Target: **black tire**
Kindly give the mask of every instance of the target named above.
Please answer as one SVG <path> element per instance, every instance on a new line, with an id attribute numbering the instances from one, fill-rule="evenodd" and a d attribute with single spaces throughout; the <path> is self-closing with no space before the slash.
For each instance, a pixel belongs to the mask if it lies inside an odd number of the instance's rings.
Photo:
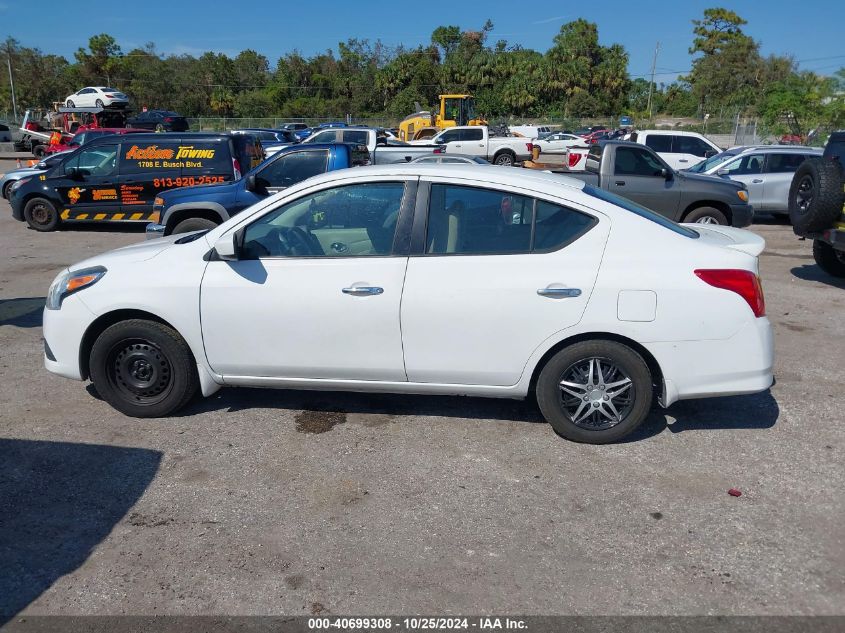
<path id="1" fill-rule="evenodd" d="M 723 225 L 729 225 L 727 218 L 723 212 L 718 209 L 711 207 L 699 207 L 691 211 L 684 217 L 683 222 L 688 223 L 714 224 Z"/>
<path id="2" fill-rule="evenodd" d="M 844 199 L 841 169 L 838 162 L 819 158 L 809 158 L 800 164 L 794 175 L 789 192 L 789 215 L 795 233 L 799 235 L 825 230 L 833 224 L 842 212 Z"/>
<path id="3" fill-rule="evenodd" d="M 167 416 L 186 405 L 197 392 L 199 384 L 194 358 L 186 342 L 175 330 L 161 323 L 138 319 L 133 319 L 114 324 L 105 330 L 95 341 L 90 354 L 90 374 L 97 392 L 116 409 L 128 416 L 140 418 Z"/>
<path id="4" fill-rule="evenodd" d="M 834 277 L 845 278 L 845 252 L 835 249 L 827 243 L 817 239 L 813 243 L 813 255 L 816 262 L 822 270 Z"/>
<path id="5" fill-rule="evenodd" d="M 66 105 L 67 107 L 71 107 L 71 108 L 75 107 L 75 105 L 73 101 L 71 100 L 67 100 Z"/>
<path id="6" fill-rule="evenodd" d="M 170 234 L 177 234 L 203 230 L 211 230 L 219 224 L 205 218 L 188 218 L 178 223 Z"/>
<path id="7" fill-rule="evenodd" d="M 616 441 L 634 431 L 644 420 L 650 409 L 652 401 L 652 377 L 647 365 L 639 354 L 628 346 L 613 341 L 595 340 L 576 343 L 563 349 L 550 358 L 541 371 L 536 386 L 536 396 L 541 412 L 557 433 L 573 441 L 594 444 L 603 444 Z M 602 375 L 602 380 L 595 383 L 582 376 L 585 383 L 583 398 L 564 391 L 561 381 L 570 379 L 572 372 L 578 373 L 580 367 L 591 367 L 590 360 L 605 368 L 593 376 Z M 621 420 L 600 419 L 611 414 L 609 408 L 606 414 L 603 402 L 608 401 L 608 394 Z M 629 387 L 612 386 L 620 379 L 628 380 Z M 576 414 L 585 418 L 576 423 Z M 587 388 L 586 384 L 594 384 L 596 388 Z M 582 404 L 588 408 L 581 411 Z M 580 389 L 569 390 L 578 393 Z"/>
<path id="8" fill-rule="evenodd" d="M 15 181 L 9 181 L 3 186 L 2 197 L 8 201 L 12 200 L 11 199 L 11 188 Z"/>
<path id="9" fill-rule="evenodd" d="M 494 164 L 501 166 L 513 166 L 515 162 L 516 158 L 514 154 L 510 150 L 502 151 L 494 157 Z"/>
<path id="10" fill-rule="evenodd" d="M 100 99 L 96 99 L 95 102 L 95 107 L 103 108 L 104 106 L 104 104 L 102 100 Z"/>
<path id="11" fill-rule="evenodd" d="M 37 158 L 42 158 L 47 155 L 46 148 L 43 144 L 37 144 L 31 150 L 33 155 Z"/>
<path id="12" fill-rule="evenodd" d="M 49 201 L 40 197 L 29 200 L 24 207 L 24 218 L 30 227 L 39 232 L 47 232 L 56 230 L 60 222 L 60 216 L 54 205 Z"/>
<path id="13" fill-rule="evenodd" d="M 164 132 L 166 131 L 164 125 L 160 123 L 159 123 L 155 125 L 154 131 L 159 133 Z"/>

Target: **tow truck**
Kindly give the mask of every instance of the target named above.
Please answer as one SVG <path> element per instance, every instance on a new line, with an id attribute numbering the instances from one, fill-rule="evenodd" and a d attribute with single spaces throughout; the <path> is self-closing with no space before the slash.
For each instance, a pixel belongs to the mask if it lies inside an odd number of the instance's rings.
<path id="1" fill-rule="evenodd" d="M 87 130 L 107 128 L 126 128 L 127 111 L 123 109 L 96 107 L 66 107 L 59 103 L 54 103 L 52 111 L 36 110 L 26 110 L 24 119 L 20 128 L 22 138 L 16 145 L 17 151 L 31 151 L 38 159 L 50 153 L 63 150 L 75 134 Z"/>

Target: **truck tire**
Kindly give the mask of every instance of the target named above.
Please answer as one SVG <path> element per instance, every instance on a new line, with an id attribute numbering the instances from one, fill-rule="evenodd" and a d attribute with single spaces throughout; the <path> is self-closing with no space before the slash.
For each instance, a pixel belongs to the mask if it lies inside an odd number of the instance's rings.
<path id="1" fill-rule="evenodd" d="M 504 166 L 513 166 L 515 162 L 516 158 L 514 153 L 509 150 L 503 150 L 495 156 L 493 161 L 495 165 Z"/>
<path id="2" fill-rule="evenodd" d="M 55 230 L 58 227 L 60 220 L 59 214 L 54 205 L 44 198 L 37 197 L 28 201 L 24 208 L 24 218 L 30 227 L 39 232 L 47 232 Z"/>
<path id="3" fill-rule="evenodd" d="M 180 222 L 175 226 L 170 234 L 177 234 L 205 230 L 211 230 L 219 224 L 205 218 L 188 218 Z"/>
<path id="4" fill-rule="evenodd" d="M 830 245 L 820 240 L 816 239 L 813 243 L 813 255 L 816 262 L 822 270 L 834 277 L 845 278 L 845 252 L 835 249 Z"/>
<path id="5" fill-rule="evenodd" d="M 43 144 L 39 144 L 32 147 L 32 154 L 37 158 L 42 158 L 47 154 L 46 149 Z"/>
<path id="6" fill-rule="evenodd" d="M 684 217 L 683 222 L 688 223 L 712 224 L 723 225 L 730 225 L 723 212 L 713 207 L 699 207 L 691 211 Z"/>
<path id="7" fill-rule="evenodd" d="M 810 158 L 801 163 L 794 175 L 789 192 L 789 215 L 795 233 L 800 236 L 830 228 L 842 212 L 843 202 L 843 186 L 841 168 L 837 162 L 820 158 Z"/>

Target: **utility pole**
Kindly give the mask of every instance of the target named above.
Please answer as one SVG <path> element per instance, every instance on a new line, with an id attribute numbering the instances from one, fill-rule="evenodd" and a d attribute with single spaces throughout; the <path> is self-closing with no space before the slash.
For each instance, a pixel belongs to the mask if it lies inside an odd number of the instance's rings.
<path id="1" fill-rule="evenodd" d="M 654 80 L 657 60 L 660 43 L 658 40 L 655 50 L 653 58 L 653 62 L 651 70 L 651 80 L 649 85 L 648 102 L 647 107 L 649 115 L 650 120 L 652 116 L 652 93 L 654 84 Z"/>
<path id="2" fill-rule="evenodd" d="M 18 119 L 17 114 L 15 92 L 12 69 L 11 60 L 11 43 L 7 41 L 7 63 L 9 75 L 10 83 L 11 95 L 13 110 L 13 115 L 16 123 Z"/>

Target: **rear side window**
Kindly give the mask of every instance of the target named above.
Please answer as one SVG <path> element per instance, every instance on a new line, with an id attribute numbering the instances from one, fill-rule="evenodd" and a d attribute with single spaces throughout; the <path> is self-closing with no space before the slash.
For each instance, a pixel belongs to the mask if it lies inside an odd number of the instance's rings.
<path id="1" fill-rule="evenodd" d="M 788 154 L 769 154 L 765 171 L 768 173 L 788 173 L 795 172 L 802 162 L 808 158 L 807 154 L 792 153 Z"/>
<path id="2" fill-rule="evenodd" d="M 581 190 L 585 193 L 633 213 L 643 218 L 651 221 L 680 235 L 693 239 L 697 239 L 700 235 L 695 231 L 681 225 L 665 217 L 637 204 L 630 200 L 600 189 L 587 185 Z"/>
<path id="3" fill-rule="evenodd" d="M 704 157 L 708 151 L 712 151 L 712 148 L 702 140 L 696 137 L 680 136 L 675 136 L 673 142 L 673 152 L 678 153 L 691 154 L 700 157 Z"/>
<path id="4" fill-rule="evenodd" d="M 342 134 L 343 143 L 361 144 L 366 145 L 368 140 L 368 135 L 367 131 L 363 130 L 354 130 L 350 131 L 344 131 Z"/>
<path id="5" fill-rule="evenodd" d="M 670 153 L 673 151 L 672 146 L 672 136 L 668 135 L 656 135 L 650 134 L 647 135 L 645 145 L 649 147 L 656 152 L 661 152 Z M 676 148 L 674 151 L 678 151 Z"/>
<path id="6" fill-rule="evenodd" d="M 561 206 L 508 192 L 466 186 L 435 184 L 431 188 L 426 239 L 426 254 L 525 254 L 533 251 L 544 252 L 554 250 L 576 239 L 596 223 L 594 218 Z"/>
<path id="7" fill-rule="evenodd" d="M 122 142 L 121 150 L 120 170 L 122 174 L 134 174 L 145 173 L 150 171 L 173 170 L 178 177 L 183 160 L 180 156 L 180 144 L 163 142 L 159 143 L 143 142 L 138 143 Z"/>
<path id="8" fill-rule="evenodd" d="M 478 129 L 464 129 L 461 140 L 468 141 L 479 141 L 483 139 L 483 132 L 480 128 Z"/>
<path id="9" fill-rule="evenodd" d="M 257 179 L 260 179 L 265 187 L 288 187 L 313 176 L 325 172 L 328 158 L 328 150 L 313 150 L 311 151 L 299 151 L 284 155 L 262 169 L 257 175 Z"/>

